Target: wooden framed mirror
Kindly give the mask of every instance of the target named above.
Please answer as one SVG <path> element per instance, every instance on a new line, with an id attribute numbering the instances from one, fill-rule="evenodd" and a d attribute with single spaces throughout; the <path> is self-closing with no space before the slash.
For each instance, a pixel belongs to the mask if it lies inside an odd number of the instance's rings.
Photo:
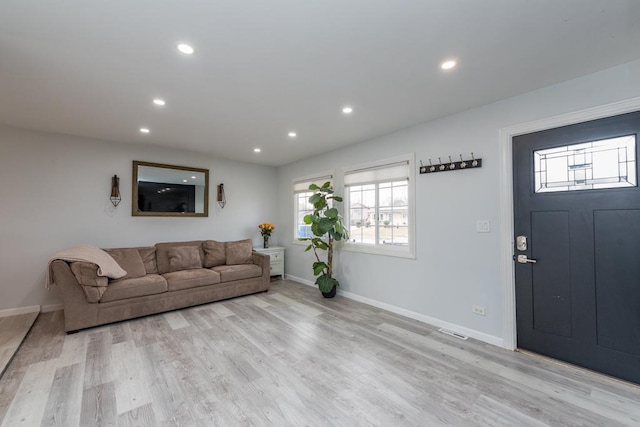
<path id="1" fill-rule="evenodd" d="M 208 217 L 209 170 L 196 168 L 138 161 L 133 161 L 132 198 L 132 216 L 139 216 L 204 217 Z"/>

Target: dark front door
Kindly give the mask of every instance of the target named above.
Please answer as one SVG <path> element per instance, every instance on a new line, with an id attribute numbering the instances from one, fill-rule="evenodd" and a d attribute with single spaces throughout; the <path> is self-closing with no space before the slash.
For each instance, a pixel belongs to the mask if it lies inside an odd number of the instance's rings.
<path id="1" fill-rule="evenodd" d="M 513 139 L 514 190 L 516 302 L 518 347 L 529 350 L 640 384 L 640 190 L 637 185 L 636 157 L 640 122 L 640 112 L 626 114 L 520 136 Z"/>

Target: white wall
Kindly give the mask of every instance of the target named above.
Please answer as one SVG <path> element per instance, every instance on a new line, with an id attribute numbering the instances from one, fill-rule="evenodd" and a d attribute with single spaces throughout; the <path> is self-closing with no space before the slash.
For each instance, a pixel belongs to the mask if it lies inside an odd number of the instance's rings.
<path id="1" fill-rule="evenodd" d="M 342 289 L 355 297 L 391 307 L 414 317 L 454 329 L 500 346 L 503 339 L 503 301 L 500 264 L 501 235 L 500 186 L 501 182 L 499 132 L 502 128 L 640 96 L 640 60 L 624 65 L 407 129 L 283 167 L 278 169 L 279 207 L 279 224 L 293 224 L 291 183 L 294 178 L 333 168 L 337 171 L 339 184 L 343 167 L 412 152 L 427 165 L 428 159 L 468 157 L 470 152 L 483 159 L 482 169 L 423 175 L 416 174 L 417 258 L 413 260 L 342 251 L 338 255 L 337 274 Z M 279 229 L 278 235 L 286 250 L 286 275 L 314 281 L 311 269 L 311 254 L 303 252 L 304 247 L 291 242 L 292 231 Z M 477 219 L 490 220 L 491 233 L 475 233 Z M 472 304 L 486 307 L 486 317 L 471 314 Z"/>
<path id="2" fill-rule="evenodd" d="M 46 291 L 44 285 L 47 260 L 58 250 L 83 242 L 102 247 L 149 245 L 159 242 L 201 239 L 233 240 L 252 237 L 257 245 L 261 241 L 257 224 L 267 221 L 274 221 L 277 213 L 276 201 L 273 196 L 277 176 L 275 168 L 217 159 L 199 153 L 141 145 L 105 142 L 55 134 L 0 127 L 0 248 L 0 310 L 36 305 L 52 305 L 60 302 L 56 289 Z M 209 218 L 194 218 L 131 217 L 131 185 L 133 160 L 206 168 L 210 170 Z M 122 201 L 115 211 L 109 201 L 111 178 L 115 173 L 119 176 Z M 216 185 L 224 181 L 227 200 L 225 208 L 221 210 L 216 201 Z"/>

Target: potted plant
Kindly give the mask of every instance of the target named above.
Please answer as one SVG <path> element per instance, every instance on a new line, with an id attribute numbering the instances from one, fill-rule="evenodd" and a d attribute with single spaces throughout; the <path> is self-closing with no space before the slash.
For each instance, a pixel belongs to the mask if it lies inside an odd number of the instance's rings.
<path id="1" fill-rule="evenodd" d="M 349 238 L 348 231 L 343 222 L 343 218 L 338 211 L 329 201 L 342 202 L 342 197 L 335 195 L 330 182 L 326 182 L 320 187 L 315 184 L 311 184 L 308 189 L 314 192 L 309 198 L 309 202 L 315 208 L 311 214 L 305 215 L 304 222 L 311 226 L 313 237 L 302 238 L 298 240 L 310 242 L 305 251 L 313 250 L 316 260 L 313 264 L 313 272 L 317 277 L 315 282 L 325 298 L 330 298 L 336 295 L 336 287 L 340 284 L 333 276 L 333 258 L 335 242 Z M 318 251 L 327 251 L 326 261 L 322 261 Z"/>

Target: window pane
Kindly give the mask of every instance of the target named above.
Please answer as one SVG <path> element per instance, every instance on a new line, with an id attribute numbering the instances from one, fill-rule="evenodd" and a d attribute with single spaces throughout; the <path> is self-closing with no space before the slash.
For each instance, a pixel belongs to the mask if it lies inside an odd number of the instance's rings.
<path id="1" fill-rule="evenodd" d="M 408 182 L 406 180 L 380 185 L 380 198 L 381 202 L 380 209 L 380 213 L 383 214 L 383 220 L 379 225 L 379 243 L 385 245 L 408 245 L 408 202 L 407 198 Z"/>
<path id="2" fill-rule="evenodd" d="M 321 186 L 327 181 L 332 182 L 333 176 L 330 172 L 317 176 L 301 178 L 293 180 L 293 196 L 294 218 L 293 236 L 295 242 L 300 238 L 309 237 L 313 237 L 310 225 L 304 224 L 304 217 L 309 214 L 313 213 L 313 205 L 308 202 L 313 192 L 309 190 L 309 186 L 313 184 Z"/>
<path id="3" fill-rule="evenodd" d="M 359 185 L 357 186 L 348 187 L 349 195 L 349 221 L 350 241 L 363 244 L 375 244 L 375 227 L 373 226 L 376 222 L 375 193 L 375 185 Z"/>
<path id="4" fill-rule="evenodd" d="M 405 246 L 409 244 L 408 227 L 409 222 L 408 213 L 408 181 L 403 181 L 353 186 L 348 187 L 350 239 L 351 242 L 367 245 L 386 245 Z"/>
<path id="5" fill-rule="evenodd" d="M 627 187 L 633 187 L 637 185 L 636 178 L 636 139 L 635 135 L 621 137 L 534 151 L 534 176 L 536 193 L 582 190 Z"/>
<path id="6" fill-rule="evenodd" d="M 314 193 L 311 192 L 304 192 L 300 193 L 294 193 L 295 201 L 296 211 L 296 228 L 297 238 L 304 237 L 312 237 L 310 226 L 304 223 L 304 216 L 313 212 L 313 206 L 308 201 L 309 197 Z"/>

